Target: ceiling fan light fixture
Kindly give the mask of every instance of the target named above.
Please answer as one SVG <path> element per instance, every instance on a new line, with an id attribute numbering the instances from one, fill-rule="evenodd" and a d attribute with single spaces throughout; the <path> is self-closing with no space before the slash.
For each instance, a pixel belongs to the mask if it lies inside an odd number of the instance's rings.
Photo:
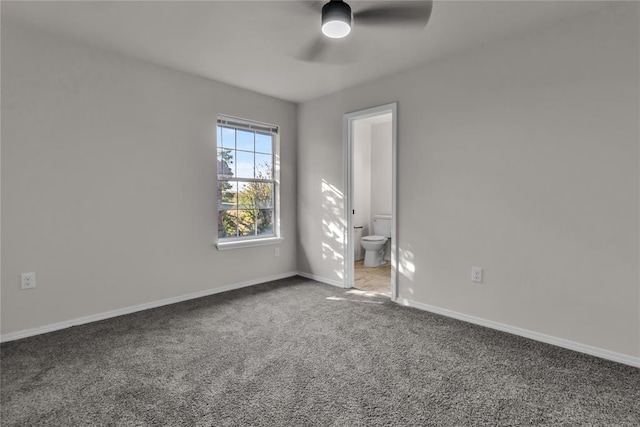
<path id="1" fill-rule="evenodd" d="M 322 7 L 322 33 L 329 38 L 342 38 L 346 36 L 350 33 L 352 20 L 351 7 L 341 0 L 332 0 Z"/>

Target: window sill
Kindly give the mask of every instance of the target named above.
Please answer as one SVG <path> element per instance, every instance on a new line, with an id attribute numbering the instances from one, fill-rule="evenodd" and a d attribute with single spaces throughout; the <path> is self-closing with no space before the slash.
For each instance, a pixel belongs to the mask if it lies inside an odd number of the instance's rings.
<path id="1" fill-rule="evenodd" d="M 260 246 L 280 244 L 285 238 L 279 237 L 271 237 L 269 238 L 252 239 L 232 241 L 222 242 L 216 242 L 215 244 L 218 250 L 221 251 L 230 250 L 248 247 L 255 247 Z"/>

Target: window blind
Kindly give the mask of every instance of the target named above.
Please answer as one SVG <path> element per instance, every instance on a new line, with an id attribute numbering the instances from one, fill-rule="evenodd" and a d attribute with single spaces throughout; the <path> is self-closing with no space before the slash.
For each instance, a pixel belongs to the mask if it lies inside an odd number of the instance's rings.
<path id="1" fill-rule="evenodd" d="M 248 130 L 269 133 L 278 134 L 278 127 L 274 125 L 252 121 L 247 120 L 230 116 L 218 116 L 217 123 L 222 126 L 226 126 Z"/>

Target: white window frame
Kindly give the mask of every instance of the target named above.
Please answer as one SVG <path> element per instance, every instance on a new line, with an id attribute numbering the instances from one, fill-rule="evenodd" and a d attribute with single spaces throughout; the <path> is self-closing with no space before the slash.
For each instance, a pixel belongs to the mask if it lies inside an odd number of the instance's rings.
<path id="1" fill-rule="evenodd" d="M 217 118 L 216 130 L 215 134 L 216 160 L 218 155 L 219 149 L 218 142 L 218 126 L 223 126 L 238 129 L 271 134 L 273 138 L 273 145 L 272 149 L 273 161 L 273 234 L 261 236 L 256 235 L 252 236 L 239 236 L 222 238 L 218 237 L 218 230 L 217 225 L 215 230 L 214 242 L 218 250 L 226 250 L 257 246 L 278 244 L 284 240 L 280 234 L 280 153 L 279 126 L 226 115 L 219 114 Z M 217 198 L 216 200 L 216 224 L 218 223 L 217 219 L 220 213 Z M 216 189 L 218 182 L 218 162 L 216 161 Z M 235 178 L 241 181 L 247 181 L 240 178 Z"/>

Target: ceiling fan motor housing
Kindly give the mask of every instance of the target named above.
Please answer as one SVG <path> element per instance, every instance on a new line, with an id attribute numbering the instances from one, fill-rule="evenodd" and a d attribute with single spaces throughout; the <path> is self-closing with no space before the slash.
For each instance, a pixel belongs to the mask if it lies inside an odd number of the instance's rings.
<path id="1" fill-rule="evenodd" d="M 327 24 L 335 21 L 339 21 L 345 23 L 351 28 L 352 14 L 351 7 L 343 1 L 339 0 L 332 0 L 325 4 L 322 9 L 322 23 L 323 27 Z"/>

